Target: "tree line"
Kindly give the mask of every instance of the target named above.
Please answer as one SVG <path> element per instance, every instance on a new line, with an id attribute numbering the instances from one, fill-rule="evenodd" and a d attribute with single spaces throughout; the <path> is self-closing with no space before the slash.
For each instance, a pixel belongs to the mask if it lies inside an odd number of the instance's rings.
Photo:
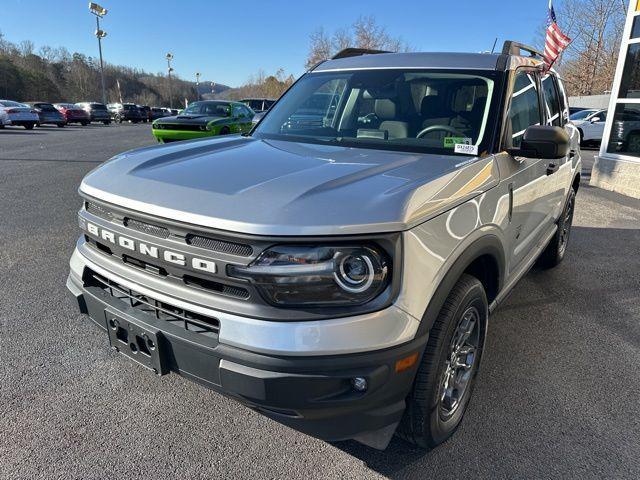
<path id="1" fill-rule="evenodd" d="M 37 52 L 32 41 L 23 41 L 16 44 L 6 40 L 0 31 L 0 97 L 20 101 L 79 102 L 84 101 L 101 101 L 102 96 L 100 80 L 99 59 L 79 53 L 71 53 L 65 47 L 54 48 L 47 46 L 40 47 Z M 169 105 L 173 99 L 173 105 L 182 105 L 185 100 L 192 101 L 199 97 L 195 82 L 186 81 L 174 76 L 170 87 L 167 75 L 149 73 L 140 69 L 104 63 L 105 90 L 108 102 L 130 102 L 144 105 L 163 106 Z M 215 83 L 214 92 L 218 94 L 229 87 Z"/>

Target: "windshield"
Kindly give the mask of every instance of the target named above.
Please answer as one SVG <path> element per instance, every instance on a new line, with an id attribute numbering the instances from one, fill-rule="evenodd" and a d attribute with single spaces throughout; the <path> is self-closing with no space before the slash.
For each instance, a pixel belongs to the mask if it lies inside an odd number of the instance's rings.
<path id="1" fill-rule="evenodd" d="M 89 105 L 92 110 L 106 110 L 107 108 L 105 105 L 96 103 L 94 103 Z"/>
<path id="2" fill-rule="evenodd" d="M 596 112 L 595 110 L 581 110 L 569 116 L 570 120 L 585 120 Z"/>
<path id="3" fill-rule="evenodd" d="M 302 77 L 269 112 L 256 129 L 253 135 L 266 138 L 318 143 L 326 143 L 357 147 L 447 153 L 458 153 L 457 144 L 477 146 L 460 153 L 482 152 L 486 149 L 489 115 L 496 74 L 492 72 L 467 72 L 388 70 L 352 71 L 312 73 Z"/>
<path id="4" fill-rule="evenodd" d="M 191 115 L 196 114 L 200 115 L 219 116 L 224 117 L 229 116 L 229 110 L 230 112 L 229 104 L 224 103 L 212 102 L 193 102 L 185 109 L 181 113 L 181 115 Z"/>

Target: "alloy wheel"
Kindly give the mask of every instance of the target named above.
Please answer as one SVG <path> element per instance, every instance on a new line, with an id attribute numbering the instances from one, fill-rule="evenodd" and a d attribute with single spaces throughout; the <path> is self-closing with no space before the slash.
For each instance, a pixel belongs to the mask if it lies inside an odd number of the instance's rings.
<path id="1" fill-rule="evenodd" d="M 445 367 L 441 382 L 439 404 L 440 412 L 445 418 L 454 414 L 462 402 L 472 380 L 477 362 L 480 342 L 480 314 L 475 306 L 470 306 L 463 313 L 453 335 L 445 363 Z"/>

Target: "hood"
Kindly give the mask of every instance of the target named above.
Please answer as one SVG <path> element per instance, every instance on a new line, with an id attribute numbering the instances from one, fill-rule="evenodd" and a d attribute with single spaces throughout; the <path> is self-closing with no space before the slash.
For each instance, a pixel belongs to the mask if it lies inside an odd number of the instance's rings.
<path id="1" fill-rule="evenodd" d="M 163 117 L 157 120 L 158 123 L 181 124 L 205 124 L 211 121 L 218 120 L 226 117 L 208 115 L 200 114 L 193 114 L 191 115 L 180 115 L 168 117 Z"/>
<path id="2" fill-rule="evenodd" d="M 120 155 L 89 173 L 79 188 L 84 194 L 116 205 L 165 218 L 217 229 L 257 235 L 332 235 L 398 231 L 407 229 L 494 186 L 499 178 L 493 157 L 481 158 L 386 151 L 269 140 L 234 136 L 143 148 Z"/>

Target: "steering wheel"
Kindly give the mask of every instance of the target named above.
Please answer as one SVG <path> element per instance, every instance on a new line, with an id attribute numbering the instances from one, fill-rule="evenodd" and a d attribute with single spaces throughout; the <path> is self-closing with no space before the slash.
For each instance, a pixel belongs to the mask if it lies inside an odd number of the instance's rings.
<path id="1" fill-rule="evenodd" d="M 460 132 L 454 128 L 446 125 L 434 125 L 425 128 L 419 132 L 416 136 L 416 138 L 422 138 L 426 134 L 435 131 L 442 131 L 446 132 L 451 133 L 459 137 L 466 137 L 466 134 Z"/>

